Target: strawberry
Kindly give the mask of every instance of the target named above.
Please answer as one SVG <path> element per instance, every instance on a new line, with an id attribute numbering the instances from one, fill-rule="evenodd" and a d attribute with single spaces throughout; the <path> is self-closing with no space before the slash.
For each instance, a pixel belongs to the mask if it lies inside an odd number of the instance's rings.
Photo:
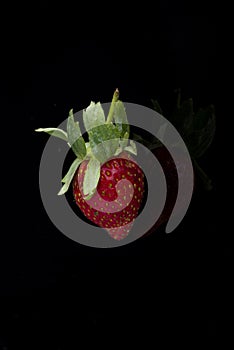
<path id="1" fill-rule="evenodd" d="M 101 104 L 92 102 L 88 108 L 83 111 L 83 121 L 89 138 L 89 142 L 85 142 L 81 134 L 79 123 L 74 121 L 73 110 L 70 111 L 67 123 L 67 132 L 56 128 L 38 129 L 35 131 L 43 131 L 60 138 L 64 139 L 72 149 L 76 157 L 68 172 L 62 180 L 64 184 L 58 194 L 63 195 L 68 189 L 72 182 L 74 200 L 86 218 L 100 227 L 106 230 L 113 239 L 119 240 L 123 239 L 128 235 L 139 212 L 142 202 L 144 194 L 144 174 L 140 167 L 130 154 L 137 155 L 136 145 L 132 140 L 128 140 L 130 130 L 125 110 L 123 103 L 119 99 L 119 92 L 116 88 L 107 118 L 106 120 Z"/>
<path id="2" fill-rule="evenodd" d="M 86 217 L 97 225 L 106 229 L 112 238 L 119 240 L 125 238 L 129 232 L 132 226 L 134 220 L 137 216 L 142 202 L 144 191 L 144 174 L 136 162 L 132 160 L 130 156 L 123 153 L 105 163 L 101 166 L 100 179 L 97 186 L 97 190 L 90 200 L 84 200 L 83 184 L 88 162 L 86 161 L 80 165 L 74 177 L 73 184 L 73 193 L 76 203 L 85 216 Z"/>
<path id="3" fill-rule="evenodd" d="M 88 142 L 85 141 L 81 134 L 79 123 L 74 121 L 73 110 L 70 110 L 67 122 L 67 132 L 57 128 L 36 129 L 42 131 L 65 140 L 74 152 L 76 157 L 67 173 L 62 180 L 64 184 L 58 194 L 65 194 L 72 182 L 73 196 L 79 209 L 89 221 L 104 229 L 113 239 L 118 240 L 124 239 L 130 232 L 143 204 L 146 184 L 143 172 L 132 155 L 137 155 L 137 150 L 134 141 L 129 140 L 130 129 L 123 103 L 119 99 L 119 93 L 116 89 L 106 120 L 101 104 L 92 102 L 83 112 L 83 122 L 88 135 Z M 198 165 L 197 158 L 201 157 L 211 143 L 214 135 L 215 125 L 215 118 L 213 105 L 194 114 L 192 98 L 180 104 L 180 92 L 179 92 L 176 111 L 169 120 L 173 123 L 183 138 L 189 150 L 197 174 L 201 175 L 203 182 L 208 190 L 211 186 L 210 181 Z M 159 140 L 150 140 L 149 135 L 145 137 L 132 133 L 132 139 L 140 142 L 152 151 L 159 161 L 164 171 L 167 184 L 167 196 L 165 205 L 160 217 L 153 227 L 146 234 L 153 232 L 169 219 L 177 197 L 178 185 L 178 176 L 186 185 L 188 174 L 182 151 L 177 157 L 177 165 L 180 164 L 178 170 L 170 154 Z M 162 115 L 162 111 L 157 101 L 153 101 L 155 110 Z M 181 200 L 181 208 L 183 209 L 183 200 Z"/>
<path id="4" fill-rule="evenodd" d="M 181 103 L 181 92 L 179 88 L 177 91 L 177 102 L 173 114 L 167 118 L 177 129 L 184 140 L 190 154 L 194 167 L 195 185 L 202 184 L 205 190 L 212 190 L 212 182 L 198 164 L 198 160 L 208 149 L 212 142 L 214 137 L 216 120 L 214 106 L 211 105 L 194 113 L 193 102 L 192 98 L 185 100 Z M 178 176 L 185 185 L 189 175 L 185 159 L 183 152 L 177 151 L 177 161 L 179 165 L 177 169 L 172 157 L 167 149 L 156 138 L 150 139 L 149 135 L 143 139 L 140 135 L 135 134 L 133 138 L 144 144 L 145 146 L 151 150 L 160 163 L 165 175 L 167 186 L 167 196 L 164 208 L 159 218 L 152 228 L 145 234 L 148 235 L 156 231 L 161 225 L 166 223 L 170 217 L 172 211 L 174 207 L 177 196 L 178 188 Z M 152 100 L 154 109 L 159 113 L 163 114 L 162 110 L 157 100 Z M 183 210 L 185 204 L 182 199 L 179 210 Z"/>

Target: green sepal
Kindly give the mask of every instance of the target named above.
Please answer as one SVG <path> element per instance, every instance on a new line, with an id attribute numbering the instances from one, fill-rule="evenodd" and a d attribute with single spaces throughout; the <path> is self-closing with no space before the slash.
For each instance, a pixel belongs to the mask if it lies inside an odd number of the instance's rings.
<path id="1" fill-rule="evenodd" d="M 215 119 L 215 109 L 213 105 L 211 105 L 204 109 L 199 109 L 194 118 L 194 129 L 197 130 L 201 130 L 205 127 L 206 127 L 208 123 L 212 120 L 212 123 Z"/>
<path id="2" fill-rule="evenodd" d="M 97 159 L 93 158 L 91 158 L 88 163 L 86 171 L 84 177 L 83 188 L 83 192 L 86 200 L 90 199 L 93 195 L 94 194 L 97 187 L 100 176 L 100 163 Z"/>
<path id="3" fill-rule="evenodd" d="M 144 145 L 145 145 L 149 146 L 148 145 L 147 139 L 146 141 L 141 135 L 134 133 L 132 133 L 132 136 L 133 140 L 134 140 Z"/>
<path id="4" fill-rule="evenodd" d="M 151 99 L 151 101 L 153 105 L 154 110 L 160 114 L 163 114 L 161 107 L 158 101 L 154 99 Z"/>
<path id="5" fill-rule="evenodd" d="M 79 123 L 74 121 L 73 110 L 71 109 L 69 113 L 69 115 L 67 123 L 67 132 L 68 142 L 76 156 L 80 159 L 84 159 L 86 155 L 86 147 L 85 142 L 82 136 L 81 135 L 81 131 L 79 125 Z"/>
<path id="6" fill-rule="evenodd" d="M 191 155 L 195 158 L 201 157 L 207 150 L 211 144 L 213 140 L 215 134 L 216 126 L 216 120 L 214 106 L 212 105 L 204 109 L 200 109 L 196 114 L 194 111 L 193 106 L 193 102 L 192 98 L 187 99 L 181 103 L 181 92 L 179 88 L 177 91 L 177 101 L 175 109 L 171 116 L 168 119 L 177 129 L 180 134 L 185 142 Z M 153 107 L 156 111 L 160 113 L 160 107 L 157 101 L 152 99 Z M 155 148 L 153 144 L 148 147 L 151 149 Z M 157 148 L 157 141 L 155 145 Z"/>
<path id="7" fill-rule="evenodd" d="M 153 150 L 159 147 L 162 147 L 163 143 L 154 136 L 152 135 L 148 137 L 150 138 L 144 138 L 138 134 L 134 133 L 132 133 L 132 139 L 137 142 L 141 143 L 143 145 L 147 148 L 151 150 Z"/>
<path id="8" fill-rule="evenodd" d="M 89 131 L 89 141 L 92 153 L 95 158 L 101 163 L 103 163 L 114 155 L 116 151 L 119 146 L 119 132 L 116 126 L 111 123 L 110 124 L 106 124 L 98 126 L 90 130 Z"/>
<path id="9" fill-rule="evenodd" d="M 168 126 L 168 123 L 167 122 L 165 123 L 161 125 L 160 125 L 159 129 L 156 135 L 157 138 L 163 143 L 165 136 L 166 130 Z"/>
<path id="10" fill-rule="evenodd" d="M 118 100 L 114 105 L 113 118 L 117 128 L 119 130 L 119 134 L 122 139 L 127 133 L 129 136 L 130 128 L 128 122 L 126 111 L 124 105 L 122 101 Z"/>
<path id="11" fill-rule="evenodd" d="M 137 155 L 137 148 L 135 142 L 132 140 L 130 140 L 130 145 L 128 145 L 129 140 L 128 138 L 129 136 L 126 132 L 125 138 L 124 138 L 119 141 L 119 145 L 120 145 L 117 149 L 114 155 L 114 156 L 118 156 L 120 154 L 124 151 L 130 152 L 131 153 L 135 155 Z"/>
<path id="12" fill-rule="evenodd" d="M 127 147 L 129 139 L 129 134 L 130 133 L 126 132 L 123 137 L 123 139 L 122 137 L 120 141 L 119 144 L 120 142 L 120 146 L 123 150 L 126 146 Z"/>
<path id="13" fill-rule="evenodd" d="M 43 132 L 47 133 L 52 136 L 59 138 L 67 142 L 68 140 L 67 134 L 64 130 L 57 128 L 40 128 L 35 130 L 37 132 Z"/>
<path id="14" fill-rule="evenodd" d="M 193 157 L 198 158 L 202 156 L 207 150 L 211 144 L 213 140 L 215 134 L 216 126 L 216 121 L 214 107 L 210 105 L 208 108 L 200 110 L 198 112 L 194 117 L 194 124 L 193 129 L 185 140 L 186 143 L 190 152 Z"/>
<path id="15" fill-rule="evenodd" d="M 92 129 L 96 127 L 105 123 L 105 115 L 102 107 L 99 101 L 98 103 L 91 102 L 89 106 L 84 110 L 83 111 L 83 121 L 85 128 L 87 132 Z"/>
<path id="16" fill-rule="evenodd" d="M 181 103 L 178 103 L 178 101 L 175 109 L 172 113 L 169 119 L 172 124 L 177 128 L 182 137 L 183 137 L 188 134 L 193 127 L 193 119 L 194 115 L 193 108 L 193 101 L 190 97 L 190 99 L 186 100 Z"/>
<path id="17" fill-rule="evenodd" d="M 125 147 L 124 150 L 129 152 L 135 155 L 137 155 L 137 149 L 136 145 L 134 141 L 130 140 L 130 145 Z"/>
<path id="18" fill-rule="evenodd" d="M 123 148 L 122 147 L 118 147 L 114 155 L 114 156 L 118 156 L 121 152 L 122 154 Z"/>
<path id="19" fill-rule="evenodd" d="M 182 121 L 183 121 L 182 127 L 182 131 L 183 135 L 188 135 L 194 127 L 194 115 L 193 106 L 193 102 L 192 98 L 190 98 L 186 100 L 181 104 L 180 112 Z"/>
<path id="20" fill-rule="evenodd" d="M 78 167 L 82 161 L 82 159 L 76 158 L 70 167 L 67 173 L 63 179 L 61 180 L 64 184 L 62 188 L 60 190 L 58 194 L 58 195 L 62 195 L 67 192 L 68 189 L 76 171 Z"/>

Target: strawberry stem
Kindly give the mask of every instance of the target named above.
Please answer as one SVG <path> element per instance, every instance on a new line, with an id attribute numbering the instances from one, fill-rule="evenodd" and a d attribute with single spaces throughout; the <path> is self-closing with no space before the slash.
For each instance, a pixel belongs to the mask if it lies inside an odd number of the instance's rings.
<path id="1" fill-rule="evenodd" d="M 119 96 L 119 91 L 117 87 L 115 91 L 116 92 L 114 92 L 111 104 L 108 115 L 106 123 L 108 124 L 112 122 L 114 110 L 114 106 L 115 104 L 118 100 Z"/>
<path id="2" fill-rule="evenodd" d="M 179 87 L 178 89 L 174 91 L 177 93 L 177 97 L 176 106 L 178 110 L 180 109 L 181 105 L 181 90 Z"/>

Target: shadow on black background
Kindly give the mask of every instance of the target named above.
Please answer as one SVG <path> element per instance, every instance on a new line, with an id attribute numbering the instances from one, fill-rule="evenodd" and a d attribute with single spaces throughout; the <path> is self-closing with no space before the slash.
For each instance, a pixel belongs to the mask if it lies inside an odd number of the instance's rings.
<path id="1" fill-rule="evenodd" d="M 203 337 L 213 339 L 216 333 L 215 285 L 219 268 L 220 248 L 217 243 L 216 200 L 216 171 L 214 159 L 217 145 L 215 140 L 201 162 L 204 168 L 213 180 L 215 188 L 210 192 L 204 191 L 198 182 L 188 214 L 178 228 L 170 235 L 165 235 L 162 229 L 149 237 L 117 249 L 99 250 L 79 245 L 66 237 L 56 229 L 50 221 L 42 205 L 38 184 L 38 171 L 41 154 L 48 137 L 34 133 L 34 128 L 58 125 L 65 119 L 70 108 L 76 111 L 86 107 L 92 101 L 109 102 L 114 89 L 118 87 L 123 101 L 141 104 L 151 107 L 151 98 L 158 98 L 166 111 L 171 111 L 175 88 L 180 87 L 184 98 L 194 97 L 195 108 L 214 103 L 218 116 L 219 108 L 216 93 L 216 20 L 212 13 L 200 15 L 186 15 L 182 12 L 170 12 L 166 6 L 161 8 L 154 21 L 150 20 L 145 25 L 138 20 L 117 26 L 116 21 L 110 29 L 110 23 L 103 29 L 91 18 L 82 24 L 67 15 L 73 11 L 58 6 L 58 12 L 42 3 L 27 19 L 25 28 L 20 19 L 13 19 L 15 31 L 12 38 L 6 39 L 1 77 L 1 95 L 7 106 L 6 111 L 8 126 L 12 131 L 10 149 L 14 159 L 13 172 L 9 173 L 11 186 L 6 206 L 9 210 L 7 224 L 1 233 L 1 251 L 0 282 L 1 310 L 0 349 L 18 349 L 24 344 L 25 348 L 72 349 L 83 334 L 96 335 L 98 341 L 107 334 L 129 334 L 133 337 L 141 337 L 146 330 L 149 337 L 188 337 L 195 340 Z M 12 166 L 10 155 L 6 162 Z M 111 37 L 106 35 L 111 30 Z"/>

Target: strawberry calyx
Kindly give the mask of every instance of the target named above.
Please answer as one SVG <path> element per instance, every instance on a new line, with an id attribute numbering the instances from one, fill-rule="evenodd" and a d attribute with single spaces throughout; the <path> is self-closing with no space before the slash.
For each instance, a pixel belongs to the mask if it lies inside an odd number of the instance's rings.
<path id="1" fill-rule="evenodd" d="M 197 175 L 206 190 L 212 190 L 212 181 L 204 171 L 199 164 L 199 159 L 206 153 L 213 141 L 216 129 L 216 122 L 215 109 L 213 105 L 210 105 L 204 108 L 200 108 L 195 112 L 194 107 L 193 99 L 189 98 L 184 100 L 181 99 L 181 90 L 177 88 L 176 92 L 177 96 L 174 110 L 167 118 L 179 132 L 185 143 L 189 152 Z M 164 147 L 163 143 L 153 136 L 148 135 L 144 138 L 140 135 L 133 133 L 133 140 L 140 142 L 154 153 L 161 149 L 162 151 Z M 163 111 L 157 99 L 152 99 L 153 109 L 160 114 L 164 115 Z M 163 142 L 163 133 L 166 131 L 162 128 L 159 132 L 161 137 L 160 138 Z"/>
<path id="2" fill-rule="evenodd" d="M 69 187 L 77 169 L 82 162 L 88 160 L 87 170 L 84 179 L 84 195 L 86 200 L 90 199 L 96 191 L 100 176 L 101 165 L 113 157 L 119 155 L 124 151 L 137 155 L 137 151 L 135 143 L 129 139 L 130 129 L 125 109 L 123 102 L 119 100 L 119 91 L 117 88 L 114 93 L 107 118 L 100 102 L 96 103 L 92 101 L 88 107 L 83 110 L 83 123 L 88 135 L 88 142 L 85 142 L 80 129 L 79 122 L 74 120 L 73 109 L 69 110 L 69 115 L 67 121 L 67 128 L 66 133 L 64 130 L 56 128 L 40 128 L 34 131 L 41 132 L 45 132 L 51 135 L 59 138 L 65 140 L 76 156 L 76 157 L 67 173 L 62 180 L 63 185 L 58 195 L 66 193 Z"/>

